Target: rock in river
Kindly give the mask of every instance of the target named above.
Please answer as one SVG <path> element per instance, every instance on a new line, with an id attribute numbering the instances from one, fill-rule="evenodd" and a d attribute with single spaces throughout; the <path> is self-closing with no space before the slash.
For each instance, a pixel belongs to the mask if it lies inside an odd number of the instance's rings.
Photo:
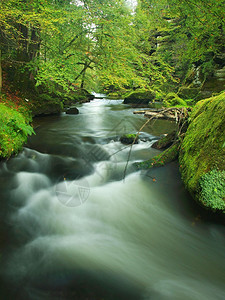
<path id="1" fill-rule="evenodd" d="M 66 114 L 79 114 L 79 110 L 75 107 L 70 107 L 66 112 Z"/>

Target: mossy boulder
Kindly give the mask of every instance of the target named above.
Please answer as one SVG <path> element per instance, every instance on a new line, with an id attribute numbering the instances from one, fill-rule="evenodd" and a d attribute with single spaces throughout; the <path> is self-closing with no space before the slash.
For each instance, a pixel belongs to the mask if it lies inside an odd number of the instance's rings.
<path id="1" fill-rule="evenodd" d="M 77 103 L 83 103 L 88 102 L 94 99 L 95 96 L 91 94 L 86 90 L 84 89 L 76 88 L 73 92 L 72 90 L 66 94 L 63 95 L 64 103 L 65 106 L 69 106 L 74 104 Z"/>
<path id="2" fill-rule="evenodd" d="M 165 149 L 171 146 L 176 138 L 176 131 L 174 131 L 170 133 L 160 139 L 154 143 L 153 142 L 152 147 L 159 150 L 161 149 Z"/>
<path id="3" fill-rule="evenodd" d="M 200 92 L 200 88 L 193 88 L 185 87 L 181 87 L 178 92 L 178 96 L 183 99 L 195 99 L 199 96 Z"/>
<path id="4" fill-rule="evenodd" d="M 150 168 L 163 166 L 177 159 L 178 157 L 179 147 L 179 143 L 177 142 L 169 148 L 159 154 L 148 160 L 142 162 L 134 163 L 134 165 L 137 169 L 141 170 L 142 169 L 150 169 Z"/>
<path id="5" fill-rule="evenodd" d="M 190 123 L 184 139 L 182 143 L 179 155 L 180 168 L 183 181 L 186 187 L 195 199 L 205 207 L 213 210 L 217 210 L 225 212 L 225 189 L 222 193 L 220 188 L 224 187 L 224 182 L 225 178 L 224 174 L 225 166 L 225 117 L 225 92 L 215 97 L 199 101 L 194 107 L 190 117 Z M 206 200 L 206 194 L 208 199 L 213 201 Z M 220 177 L 220 182 L 217 181 Z M 219 184 L 223 181 L 222 185 Z M 215 199 L 215 194 L 217 195 Z"/>
<path id="6" fill-rule="evenodd" d="M 32 108 L 31 106 L 32 114 L 33 116 L 48 115 L 54 114 L 58 114 L 62 111 L 63 107 L 63 105 L 60 99 L 54 98 L 51 96 L 47 94 L 40 94 L 32 103 Z"/>
<path id="7" fill-rule="evenodd" d="M 187 105 L 185 101 L 179 97 L 176 93 L 170 92 L 172 93 L 168 93 L 165 98 L 163 102 L 163 103 L 166 107 L 179 106 L 185 106 Z"/>
<path id="8" fill-rule="evenodd" d="M 130 93 L 124 100 L 124 104 L 147 104 L 155 99 L 155 92 L 153 91 L 137 91 Z"/>
<path id="9" fill-rule="evenodd" d="M 138 142 L 138 137 L 136 137 L 136 134 L 126 134 L 120 137 L 120 139 L 121 143 L 126 144 L 134 144 L 132 143 L 137 144 Z"/>

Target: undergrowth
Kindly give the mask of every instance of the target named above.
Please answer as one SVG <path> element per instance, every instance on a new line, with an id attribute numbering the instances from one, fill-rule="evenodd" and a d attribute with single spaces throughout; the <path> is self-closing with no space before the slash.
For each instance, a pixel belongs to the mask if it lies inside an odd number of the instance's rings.
<path id="1" fill-rule="evenodd" d="M 8 99 L 3 95 L 1 95 L 0 112 L 0 158 L 9 158 L 12 154 L 17 154 L 27 140 L 28 135 L 34 134 L 33 128 L 29 124 L 31 120 L 31 116 L 29 111 L 25 106 L 16 104 L 16 103 Z"/>

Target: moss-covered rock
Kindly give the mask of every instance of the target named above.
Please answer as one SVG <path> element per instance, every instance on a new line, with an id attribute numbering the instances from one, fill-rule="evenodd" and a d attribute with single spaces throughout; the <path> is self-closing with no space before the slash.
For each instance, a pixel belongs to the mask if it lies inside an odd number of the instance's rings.
<path id="1" fill-rule="evenodd" d="M 185 106 L 187 105 L 185 101 L 179 97 L 176 93 L 170 92 L 172 93 L 168 93 L 165 98 L 163 102 L 163 103 L 166 107 L 170 107 L 179 105 L 180 106 Z"/>
<path id="2" fill-rule="evenodd" d="M 45 115 L 58 114 L 62 111 L 63 107 L 63 105 L 60 99 L 54 98 L 51 96 L 47 94 L 41 94 L 39 97 L 32 102 L 31 111 L 32 109 L 32 115 L 35 116 Z"/>
<path id="3" fill-rule="evenodd" d="M 134 163 L 134 166 L 138 169 L 149 169 L 153 167 L 157 167 L 164 166 L 164 165 L 177 159 L 178 155 L 179 147 L 179 143 L 175 143 L 175 144 L 171 146 L 171 147 L 150 159 L 142 162 Z"/>
<path id="4" fill-rule="evenodd" d="M 217 205 L 219 195 L 214 202 L 213 189 L 211 189 L 212 193 L 211 197 L 212 201 L 206 201 L 205 197 L 207 184 L 202 182 L 207 182 L 208 178 L 215 173 L 209 173 L 215 170 L 222 173 L 225 169 L 225 123 L 225 92 L 215 97 L 200 101 L 197 103 L 192 112 L 190 119 L 190 123 L 184 139 L 182 143 L 179 158 L 181 174 L 186 187 L 193 196 L 196 199 L 204 206 L 213 210 L 221 210 L 225 211 L 222 205 Z M 221 201 L 225 201 L 225 191 L 220 198 Z M 215 189 L 218 189 L 216 180 L 214 184 Z"/>
<path id="5" fill-rule="evenodd" d="M 138 137 L 136 137 L 136 134 L 126 134 L 120 137 L 120 139 L 121 143 L 126 144 L 134 144 L 132 143 L 137 144 L 138 142 Z"/>
<path id="6" fill-rule="evenodd" d="M 174 131 L 170 133 L 160 139 L 154 143 L 153 142 L 152 147 L 159 150 L 161 149 L 165 149 L 171 146 L 173 143 L 176 137 L 176 131 Z"/>
<path id="7" fill-rule="evenodd" d="M 137 91 L 130 93 L 124 100 L 124 104 L 147 104 L 151 101 L 155 99 L 155 92 L 153 91 Z"/>
<path id="8" fill-rule="evenodd" d="M 200 92 L 200 88 L 193 88 L 185 87 L 181 87 L 178 92 L 178 96 L 183 99 L 196 99 L 198 96 Z"/>
<path id="9" fill-rule="evenodd" d="M 94 95 L 90 94 L 87 90 L 78 88 L 74 91 L 71 91 L 66 94 L 62 94 L 64 101 L 63 101 L 65 106 L 68 106 L 73 105 L 78 103 L 82 103 L 89 102 L 89 101 L 94 99 Z"/>

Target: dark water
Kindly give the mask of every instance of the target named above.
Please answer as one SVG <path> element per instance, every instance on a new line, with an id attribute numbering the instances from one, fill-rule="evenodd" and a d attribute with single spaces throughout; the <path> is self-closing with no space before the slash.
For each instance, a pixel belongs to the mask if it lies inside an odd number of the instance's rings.
<path id="1" fill-rule="evenodd" d="M 31 137 L 27 146 L 19 156 L 1 164 L 0 173 L 1 205 L 1 299 L 51 299 L 96 299 L 100 300 L 133 299 L 174 300 L 187 299 L 200 300 L 225 299 L 224 281 L 225 277 L 224 255 L 225 245 L 224 227 L 212 221 L 207 221 L 193 201 L 185 191 L 179 175 L 177 164 L 173 163 L 166 167 L 152 170 L 148 172 L 136 172 L 132 166 L 132 162 L 146 159 L 155 155 L 159 152 L 151 148 L 153 141 L 162 134 L 171 131 L 174 124 L 160 120 L 145 128 L 138 145 L 134 145 L 125 181 L 123 175 L 129 149 L 119 142 L 119 135 L 136 132 L 144 122 L 143 117 L 131 114 L 133 109 L 121 104 L 121 101 L 97 100 L 81 106 L 79 115 L 69 115 L 63 114 L 59 117 L 50 117 L 36 120 L 36 136 Z"/>

